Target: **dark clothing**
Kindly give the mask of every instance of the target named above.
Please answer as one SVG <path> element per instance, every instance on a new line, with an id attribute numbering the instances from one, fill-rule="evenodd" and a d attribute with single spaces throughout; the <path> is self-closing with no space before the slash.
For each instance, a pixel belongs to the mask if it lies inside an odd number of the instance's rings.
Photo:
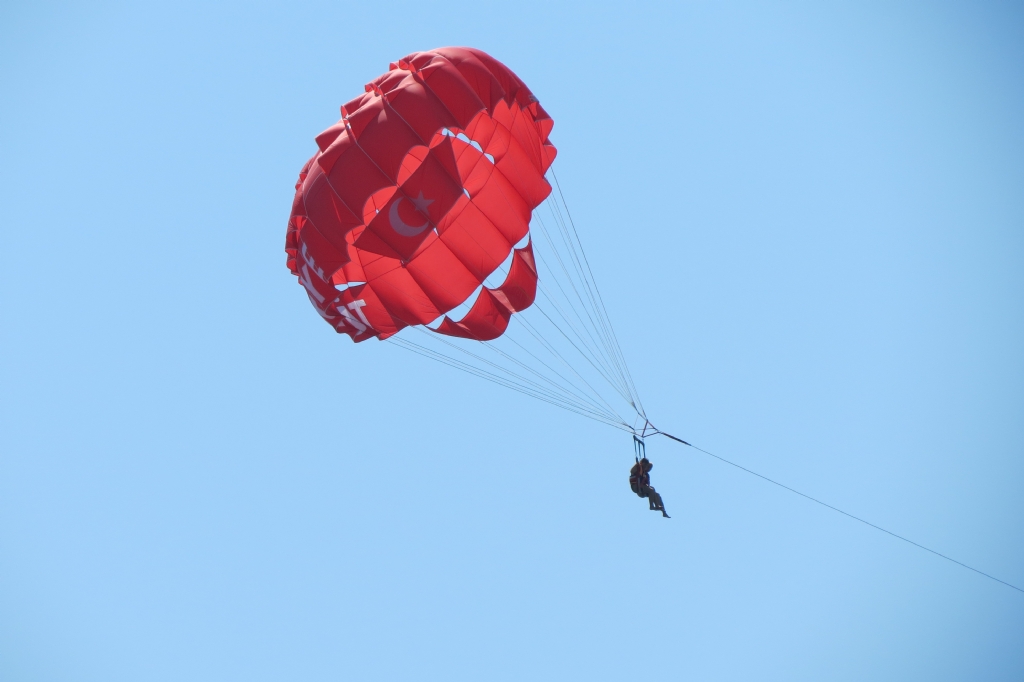
<path id="1" fill-rule="evenodd" d="M 664 507 L 663 501 L 660 495 L 650 484 L 650 477 L 649 473 L 654 465 L 645 458 L 638 462 L 631 468 L 629 479 L 631 490 L 641 498 L 647 498 L 649 502 L 649 509 L 654 510 L 661 511 L 664 517 L 668 517 Z"/>

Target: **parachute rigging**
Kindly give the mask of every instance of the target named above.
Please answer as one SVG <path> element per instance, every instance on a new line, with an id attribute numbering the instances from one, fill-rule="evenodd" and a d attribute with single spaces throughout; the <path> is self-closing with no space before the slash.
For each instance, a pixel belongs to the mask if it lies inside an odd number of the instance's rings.
<path id="1" fill-rule="evenodd" d="M 640 434 L 650 426 L 640 398 L 556 176 L 553 169 L 548 171 L 554 191 L 532 215 L 531 231 L 538 272 L 538 292 L 533 305 L 513 316 L 503 336 L 484 344 L 468 344 L 459 339 L 441 338 L 419 329 L 414 340 L 401 334 L 388 338 L 392 344 L 569 411 L 628 432 Z M 508 276 L 507 262 L 494 272 L 499 279 Z"/>

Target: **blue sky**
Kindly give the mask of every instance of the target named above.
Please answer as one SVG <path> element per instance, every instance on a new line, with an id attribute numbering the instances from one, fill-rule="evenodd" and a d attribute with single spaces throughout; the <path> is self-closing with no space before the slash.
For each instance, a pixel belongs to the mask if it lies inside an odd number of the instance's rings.
<path id="1" fill-rule="evenodd" d="M 405 53 L 445 45 L 474 45 L 503 60 L 526 81 L 555 120 L 556 169 L 647 411 L 664 430 L 1019 586 L 1024 586 L 1024 267 L 1024 16 L 1010 3 L 573 4 L 39 3 L 0 7 L 0 221 L 5 245 L 0 292 L 0 678 L 14 680 L 617 680 L 639 675 L 676 680 L 1017 680 L 1024 677 L 1024 596 L 670 441 L 651 441 L 654 480 L 674 518 L 665 522 L 629 493 L 630 437 L 380 343 L 351 344 L 321 321 L 284 265 L 284 231 L 296 175 L 343 103 Z"/>

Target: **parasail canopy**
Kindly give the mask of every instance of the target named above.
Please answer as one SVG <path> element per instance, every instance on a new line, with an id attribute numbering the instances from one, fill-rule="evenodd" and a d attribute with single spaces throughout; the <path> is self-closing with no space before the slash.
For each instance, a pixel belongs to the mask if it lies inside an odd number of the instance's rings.
<path id="1" fill-rule="evenodd" d="M 554 123 L 525 84 L 508 67 L 478 49 L 449 47 L 414 53 L 390 65 L 390 70 L 367 84 L 363 94 L 341 106 L 341 120 L 316 137 L 317 150 L 300 172 L 286 236 L 287 263 L 321 317 L 356 342 L 377 338 L 493 382 L 642 437 L 650 428 L 571 217 L 551 167 L 556 151 L 548 139 Z M 530 227 L 537 227 L 541 239 L 535 242 Z M 537 209 L 546 203 L 547 219 Z"/>
<path id="2" fill-rule="evenodd" d="M 286 238 L 288 265 L 325 321 L 357 342 L 371 338 L 386 339 L 406 326 L 423 325 L 445 316 L 434 332 L 477 340 L 492 340 L 506 331 L 512 314 L 531 306 L 536 296 L 537 269 L 529 237 L 531 213 L 552 191 L 544 176 L 557 152 L 548 141 L 553 122 L 524 83 L 511 70 L 483 52 L 468 48 L 442 48 L 410 54 L 365 86 L 365 93 L 341 106 L 341 120 L 316 137 L 318 150 L 300 172 Z M 512 255 L 506 279 L 497 287 L 482 287 L 483 282 Z M 444 315 L 476 294 L 468 313 L 458 322 Z"/>

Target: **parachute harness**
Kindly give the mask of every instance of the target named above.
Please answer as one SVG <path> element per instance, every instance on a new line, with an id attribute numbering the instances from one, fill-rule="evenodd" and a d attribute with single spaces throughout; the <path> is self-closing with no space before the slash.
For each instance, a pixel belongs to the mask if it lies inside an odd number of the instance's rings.
<path id="1" fill-rule="evenodd" d="M 635 458 L 638 464 L 641 459 L 646 459 L 645 448 L 645 443 L 643 439 L 635 435 L 633 437 L 635 454 Z"/>
<path id="2" fill-rule="evenodd" d="M 643 497 L 641 494 L 643 487 L 644 470 L 641 461 L 646 459 L 645 443 L 643 439 L 634 434 L 633 438 L 635 461 L 637 468 L 637 487 L 636 491 L 637 495 Z"/>

